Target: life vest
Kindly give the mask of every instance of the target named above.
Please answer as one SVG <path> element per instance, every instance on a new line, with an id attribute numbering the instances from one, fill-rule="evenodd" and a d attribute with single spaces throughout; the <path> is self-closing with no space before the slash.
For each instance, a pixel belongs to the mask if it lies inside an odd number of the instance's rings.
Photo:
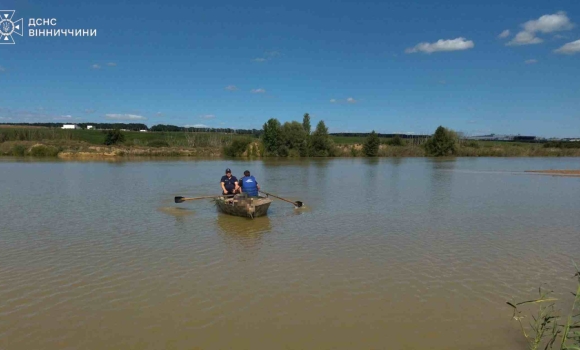
<path id="1" fill-rule="evenodd" d="M 258 196 L 257 180 L 253 177 L 255 176 L 244 176 L 240 181 L 243 193 L 247 193 L 250 196 Z"/>

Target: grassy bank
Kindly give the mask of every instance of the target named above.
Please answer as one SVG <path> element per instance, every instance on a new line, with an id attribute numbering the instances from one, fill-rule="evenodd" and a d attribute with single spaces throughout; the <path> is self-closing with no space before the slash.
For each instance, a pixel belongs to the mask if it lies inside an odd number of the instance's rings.
<path id="1" fill-rule="evenodd" d="M 190 132 L 123 132 L 125 138 L 124 142 L 111 146 L 104 146 L 105 133 L 95 130 L 65 130 L 53 128 L 0 128 L 0 155 L 11 156 L 61 157 L 65 158 L 84 157 L 152 156 L 190 156 L 219 157 L 224 156 L 224 149 L 232 145 L 244 145 L 245 149 L 238 150 L 233 154 L 243 157 L 247 156 L 258 157 L 263 154 L 263 147 L 258 139 L 242 135 L 230 134 Z M 514 142 L 473 141 L 460 141 L 457 146 L 455 155 L 462 157 L 580 157 L 580 148 L 561 147 L 557 144 L 545 144 Z M 424 145 L 425 139 L 405 139 L 398 145 L 393 145 L 392 139 L 381 138 L 381 143 L 378 154 L 381 157 L 426 157 Z M 335 155 L 341 157 L 364 157 L 362 150 L 364 138 L 359 137 L 331 136 L 336 148 Z"/>

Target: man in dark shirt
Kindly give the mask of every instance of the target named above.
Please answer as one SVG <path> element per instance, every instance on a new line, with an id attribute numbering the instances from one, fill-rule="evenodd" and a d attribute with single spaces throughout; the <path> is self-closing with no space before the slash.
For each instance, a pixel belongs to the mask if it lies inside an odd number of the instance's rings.
<path id="1" fill-rule="evenodd" d="M 239 187 L 237 178 L 234 175 L 233 177 L 230 168 L 226 169 L 226 175 L 221 177 L 221 183 L 222 191 L 224 195 L 233 194 L 239 192 Z"/>

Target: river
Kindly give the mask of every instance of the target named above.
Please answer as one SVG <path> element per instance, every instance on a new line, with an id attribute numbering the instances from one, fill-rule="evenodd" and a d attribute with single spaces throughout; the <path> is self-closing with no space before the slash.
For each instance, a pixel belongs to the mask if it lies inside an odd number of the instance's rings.
<path id="1" fill-rule="evenodd" d="M 266 160 L 177 160 L 90 162 L 41 161 L 0 159 L 0 349 L 447 349 L 525 349 L 523 340 L 506 301 L 534 298 L 541 283 L 547 283 L 566 303 L 575 285 L 572 258 L 580 264 L 580 178 L 526 174 L 523 170 L 580 169 L 580 158 L 358 159 Z M 277 199 L 270 207 L 269 216 L 252 220 L 219 214 L 210 199 L 175 204 L 172 197 L 211 195 L 219 192 L 219 179 L 228 167 L 238 176 L 248 168 L 267 192 L 306 203 L 301 210 Z"/>

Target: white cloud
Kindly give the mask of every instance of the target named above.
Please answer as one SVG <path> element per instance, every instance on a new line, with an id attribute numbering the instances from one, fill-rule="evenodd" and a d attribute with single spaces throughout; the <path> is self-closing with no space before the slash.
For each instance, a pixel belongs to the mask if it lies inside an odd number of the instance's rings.
<path id="1" fill-rule="evenodd" d="M 346 100 L 346 102 L 350 103 L 354 103 L 358 102 L 358 101 L 351 97 L 348 97 Z"/>
<path id="2" fill-rule="evenodd" d="M 117 63 L 113 62 L 110 62 L 106 64 L 109 66 L 117 66 Z"/>
<path id="3" fill-rule="evenodd" d="M 197 128 L 209 128 L 210 126 L 203 124 L 195 124 L 191 125 L 187 125 L 183 126 L 188 128 L 190 127 Z"/>
<path id="4" fill-rule="evenodd" d="M 453 51 L 457 51 L 470 49 L 474 47 L 474 41 L 468 40 L 462 37 L 458 37 L 460 38 L 445 40 L 441 39 L 434 43 L 430 43 L 424 42 L 417 44 L 415 47 L 406 49 L 405 52 L 410 53 L 424 52 L 429 54 L 434 52 Z"/>
<path id="5" fill-rule="evenodd" d="M 555 53 L 566 54 L 574 54 L 580 52 L 580 40 L 575 40 L 577 41 L 570 42 L 555 50 L 554 51 Z"/>
<path id="6" fill-rule="evenodd" d="M 139 115 L 131 114 L 107 114 L 105 115 L 106 119 L 115 120 L 146 120 L 148 119 L 144 117 Z"/>
<path id="7" fill-rule="evenodd" d="M 239 89 L 234 85 L 229 85 L 225 87 L 226 90 L 231 91 L 236 91 Z"/>
<path id="8" fill-rule="evenodd" d="M 262 88 L 257 88 L 259 89 L 252 89 L 251 92 L 254 93 L 265 93 L 266 91 L 266 90 Z"/>
<path id="9" fill-rule="evenodd" d="M 524 63 L 527 64 L 534 64 L 538 62 L 538 60 L 536 59 L 527 59 L 529 60 L 525 60 Z"/>
<path id="10" fill-rule="evenodd" d="M 330 103 L 335 103 L 338 101 L 335 99 L 330 99 Z"/>
<path id="11" fill-rule="evenodd" d="M 94 113 L 96 110 L 94 109 L 85 109 L 85 113 L 90 114 Z"/>
<path id="12" fill-rule="evenodd" d="M 559 31 L 569 30 L 573 28 L 574 24 L 570 22 L 570 21 L 565 12 L 561 11 L 555 14 L 541 16 L 538 20 L 531 20 L 523 24 L 522 26 L 526 32 L 534 33 L 536 32 L 549 33 Z"/>
<path id="13" fill-rule="evenodd" d="M 93 69 L 99 69 L 102 67 L 98 64 L 94 64 L 90 67 Z"/>
<path id="14" fill-rule="evenodd" d="M 510 34 L 510 30 L 507 29 L 503 31 L 498 35 L 498 38 L 507 38 Z"/>
<path id="15" fill-rule="evenodd" d="M 264 58 L 255 58 L 251 61 L 258 62 L 264 62 L 268 59 Z"/>
<path id="16" fill-rule="evenodd" d="M 208 115 L 204 115 L 199 118 L 203 119 L 214 119 L 215 117 L 215 115 L 209 114 Z"/>
<path id="17" fill-rule="evenodd" d="M 275 57 L 280 56 L 280 52 L 275 50 L 271 51 L 266 51 L 265 54 L 270 57 Z"/>
<path id="18" fill-rule="evenodd" d="M 550 14 L 544 15 L 537 19 L 528 21 L 521 25 L 524 30 L 520 32 L 509 42 L 505 45 L 512 46 L 538 44 L 543 42 L 543 39 L 537 37 L 535 33 L 549 33 L 570 30 L 576 25 L 570 21 L 565 12 L 560 11 L 555 14 Z"/>
<path id="19" fill-rule="evenodd" d="M 157 116 L 161 116 L 164 114 L 161 112 L 157 112 L 156 114 Z"/>
<path id="20" fill-rule="evenodd" d="M 543 42 L 543 40 L 537 37 L 532 33 L 525 31 L 520 31 L 512 40 L 505 45 L 508 46 L 516 46 L 525 45 L 538 44 Z"/>

